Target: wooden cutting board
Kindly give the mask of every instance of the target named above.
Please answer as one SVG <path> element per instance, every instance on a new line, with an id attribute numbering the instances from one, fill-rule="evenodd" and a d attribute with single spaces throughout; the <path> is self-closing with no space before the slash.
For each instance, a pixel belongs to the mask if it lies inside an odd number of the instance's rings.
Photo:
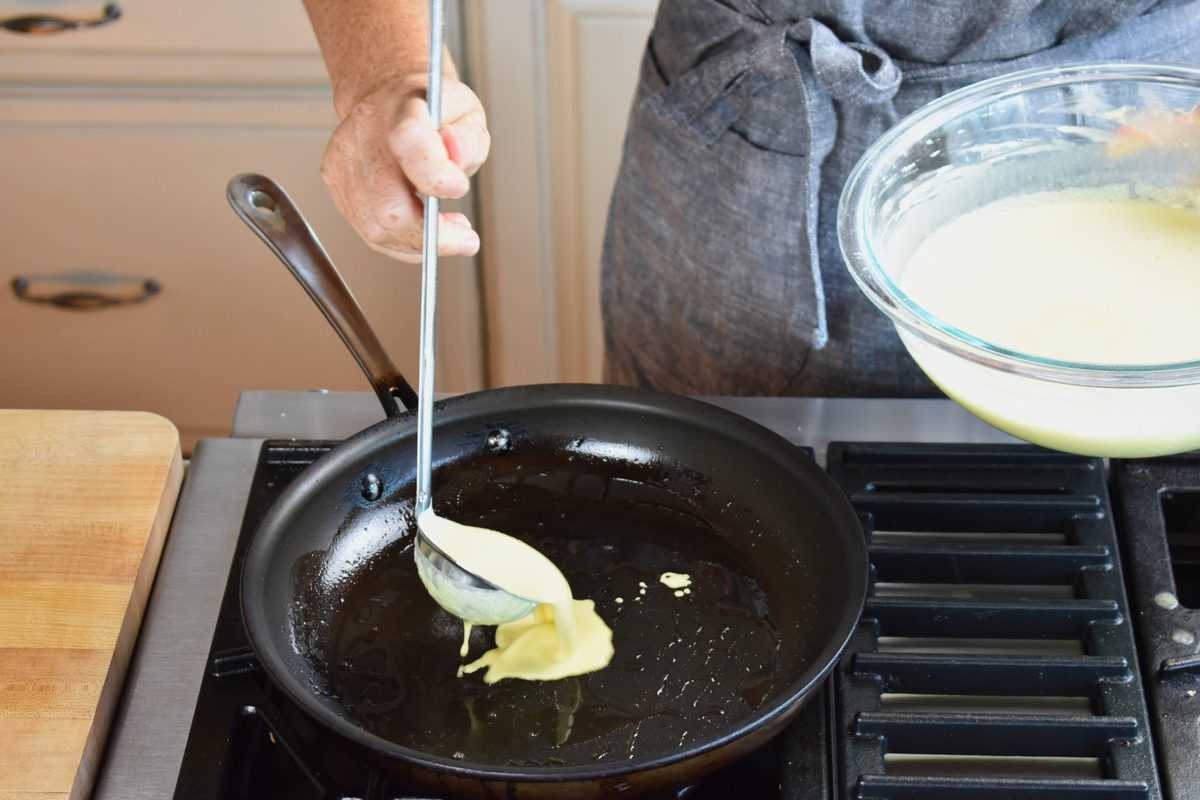
<path id="1" fill-rule="evenodd" d="M 107 731 L 120 694 L 183 475 L 178 432 L 168 420 L 138 412 L 0 411 L 0 800 L 83 799 L 90 794 Z"/>

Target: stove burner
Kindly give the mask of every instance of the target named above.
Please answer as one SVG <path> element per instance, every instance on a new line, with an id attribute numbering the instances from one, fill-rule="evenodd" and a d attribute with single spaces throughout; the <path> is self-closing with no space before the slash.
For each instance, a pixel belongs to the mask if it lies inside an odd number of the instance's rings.
<path id="1" fill-rule="evenodd" d="M 1113 467 L 1125 532 L 1125 561 L 1130 577 L 1131 603 L 1137 623 L 1142 664 L 1151 703 L 1161 767 L 1168 796 L 1179 799 L 1200 797 L 1200 653 L 1200 473 L 1200 453 L 1163 459 L 1122 463 Z"/>
<path id="2" fill-rule="evenodd" d="M 863 619 L 837 672 L 839 709 L 851 735 L 841 740 L 843 786 L 847 797 L 904 799 L 1075 798 L 1161 798 L 1160 790 L 1102 462 L 1021 446 L 939 446 L 834 444 L 829 449 L 829 470 L 867 522 L 874 581 Z"/>
<path id="3" fill-rule="evenodd" d="M 1121 562 L 1101 462 L 1017 446 L 834 445 L 830 446 L 829 469 L 864 517 L 871 540 L 873 583 L 867 612 L 833 680 L 777 741 L 723 772 L 662 797 L 695 800 L 735 797 L 800 800 L 973 800 L 980 798 L 1132 800 L 1199 796 L 1200 728 L 1191 714 L 1184 746 L 1164 750 L 1166 796 L 1160 789 L 1121 574 Z M 258 667 L 241 626 L 236 571 L 231 569 L 175 793 L 176 800 L 351 800 L 442 800 L 373 771 L 357 746 L 318 726 L 271 685 Z M 1172 527 L 1188 528 L 1191 508 L 1200 522 L 1200 463 L 1198 458 L 1187 473 L 1154 478 L 1117 466 L 1119 488 L 1140 477 L 1155 501 L 1126 500 L 1124 541 L 1133 577 L 1135 621 L 1146 614 L 1147 597 L 1168 615 L 1139 629 L 1150 693 L 1159 706 L 1184 702 L 1161 687 L 1200 687 L 1200 664 L 1190 612 L 1161 608 L 1163 592 L 1190 603 L 1200 595 L 1200 565 L 1185 534 L 1175 533 L 1176 573 L 1173 584 L 1165 556 L 1146 554 L 1159 545 L 1165 554 Z M 251 533 L 282 489 L 332 443 L 266 442 L 260 455 L 234 563 L 239 564 Z M 1159 741 L 1178 735 L 1167 715 L 1155 720 Z M 1179 494 L 1165 509 L 1156 504 L 1162 486 Z M 1161 567 L 1149 579 L 1144 561 Z M 1176 629 L 1193 634 L 1187 646 Z"/>

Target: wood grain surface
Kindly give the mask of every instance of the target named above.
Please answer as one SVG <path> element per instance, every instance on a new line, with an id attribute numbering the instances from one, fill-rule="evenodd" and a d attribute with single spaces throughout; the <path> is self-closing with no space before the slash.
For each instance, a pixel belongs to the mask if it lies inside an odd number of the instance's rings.
<path id="1" fill-rule="evenodd" d="M 178 432 L 170 422 L 158 416 L 137 412 L 37 411 L 0 410 L 0 800 L 82 799 L 88 797 L 125 676 L 183 476 Z"/>

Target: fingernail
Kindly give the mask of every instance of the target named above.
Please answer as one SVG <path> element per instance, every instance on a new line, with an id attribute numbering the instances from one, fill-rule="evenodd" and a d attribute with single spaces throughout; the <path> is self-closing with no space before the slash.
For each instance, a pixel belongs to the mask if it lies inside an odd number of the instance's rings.
<path id="1" fill-rule="evenodd" d="M 443 129 L 440 133 L 449 158 L 453 162 L 461 166 L 462 152 L 461 144 L 456 134 L 451 129 Z"/>

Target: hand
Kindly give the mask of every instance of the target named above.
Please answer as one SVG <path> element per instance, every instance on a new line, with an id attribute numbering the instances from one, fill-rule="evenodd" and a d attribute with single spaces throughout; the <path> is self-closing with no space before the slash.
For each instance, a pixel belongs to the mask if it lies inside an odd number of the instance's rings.
<path id="1" fill-rule="evenodd" d="M 386 81 L 361 98 L 352 108 L 331 137 L 322 162 L 322 176 L 339 210 L 369 247 L 402 261 L 417 263 L 421 261 L 423 213 L 422 195 L 444 198 L 461 198 L 469 189 L 469 179 L 485 161 L 491 144 L 484 110 L 477 96 L 464 84 L 447 74 L 443 79 L 442 129 L 434 130 L 425 97 L 426 75 L 408 75 Z M 441 213 L 439 221 L 439 256 L 473 255 L 479 250 L 479 238 L 465 214 Z"/>

